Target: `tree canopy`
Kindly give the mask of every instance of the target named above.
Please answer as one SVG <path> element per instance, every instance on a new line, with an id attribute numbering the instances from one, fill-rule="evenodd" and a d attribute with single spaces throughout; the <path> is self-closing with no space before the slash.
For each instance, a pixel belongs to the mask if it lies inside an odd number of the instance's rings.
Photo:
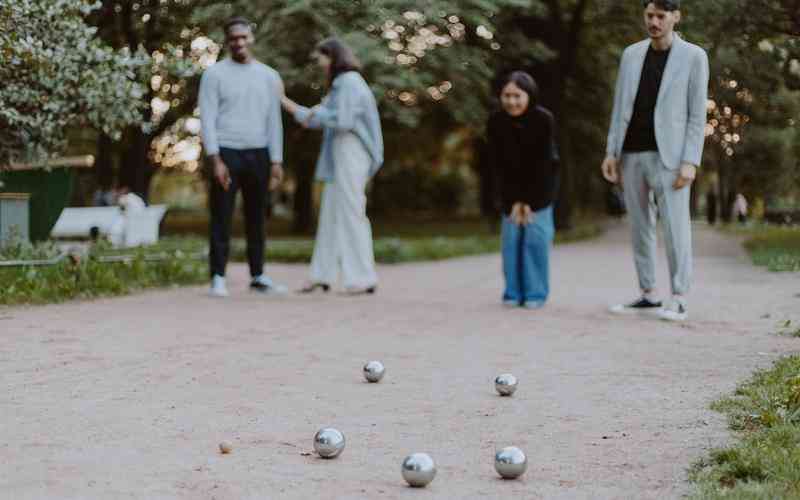
<path id="1" fill-rule="evenodd" d="M 9 64 L 0 66 L 0 138 L 4 151 L 55 151 L 63 146 L 69 125 L 87 123 L 101 132 L 98 139 L 99 166 L 117 164 L 121 183 L 146 194 L 151 174 L 159 168 L 179 166 L 192 170 L 199 168 L 196 108 L 197 75 L 216 58 L 222 41 L 221 24 L 230 15 L 244 15 L 255 24 L 257 56 L 281 72 L 289 95 L 309 105 L 322 97 L 326 85 L 308 56 L 317 42 L 328 36 L 342 37 L 363 60 L 365 75 L 379 101 L 386 137 L 387 177 L 394 170 L 435 171 L 434 165 L 469 165 L 473 140 L 480 140 L 487 115 L 495 105 L 492 82 L 511 69 L 528 69 L 541 85 L 541 103 L 556 113 L 562 156 L 562 189 L 558 219 L 568 221 L 571 209 L 598 203 L 605 189 L 597 168 L 603 154 L 614 81 L 622 48 L 644 37 L 641 3 L 612 0 L 335 0 L 103 0 L 91 5 L 82 0 L 0 0 L 0 53 Z M 800 0 L 720 0 L 712 2 L 686 2 L 679 28 L 685 38 L 708 49 L 712 66 L 706 159 L 702 175 L 718 173 L 721 195 L 743 189 L 753 196 L 775 197 L 798 188 L 798 127 L 800 94 Z M 298 230 L 310 226 L 312 172 L 318 137 L 288 123 L 287 145 Z M 110 184 L 111 170 L 98 168 L 102 186 Z"/>
<path id="2" fill-rule="evenodd" d="M 115 51 L 95 37 L 96 29 L 87 25 L 84 18 L 97 7 L 82 0 L 0 0 L 0 54 L 3 62 L 0 69 L 0 165 L 16 159 L 37 160 L 64 149 L 69 127 L 90 125 L 113 137 L 119 137 L 121 128 L 141 120 L 144 104 L 141 100 L 145 88 L 136 81 L 134 74 L 148 61 L 146 55 L 125 50 Z"/>

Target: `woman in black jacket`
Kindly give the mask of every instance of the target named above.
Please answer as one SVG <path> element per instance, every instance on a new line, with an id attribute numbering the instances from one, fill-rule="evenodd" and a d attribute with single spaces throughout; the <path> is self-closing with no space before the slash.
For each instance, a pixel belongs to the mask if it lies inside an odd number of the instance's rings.
<path id="1" fill-rule="evenodd" d="M 508 306 L 520 306 L 532 309 L 542 308 L 549 295 L 549 254 L 554 235 L 553 204 L 558 185 L 558 154 L 555 139 L 555 126 L 552 113 L 537 104 L 538 88 L 533 78 L 525 72 L 518 71 L 512 73 L 503 81 L 499 95 L 502 109 L 491 116 L 487 127 L 489 164 L 496 177 L 497 196 L 502 212 L 502 246 L 503 264 L 506 286 L 502 302 Z"/>

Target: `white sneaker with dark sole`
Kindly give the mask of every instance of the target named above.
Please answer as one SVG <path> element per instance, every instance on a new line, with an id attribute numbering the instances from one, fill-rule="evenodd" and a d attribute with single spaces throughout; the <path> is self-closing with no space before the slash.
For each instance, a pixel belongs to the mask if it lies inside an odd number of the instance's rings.
<path id="1" fill-rule="evenodd" d="M 523 303 L 522 308 L 529 310 L 538 310 L 544 308 L 545 304 L 544 302 L 540 301 L 529 301 Z"/>
<path id="2" fill-rule="evenodd" d="M 611 314 L 620 315 L 658 315 L 663 308 L 661 301 L 652 301 L 645 297 L 641 297 L 639 300 L 626 304 L 619 304 L 611 306 L 608 310 Z"/>
<path id="3" fill-rule="evenodd" d="M 675 322 L 682 322 L 688 320 L 688 312 L 685 304 L 677 300 L 673 300 L 669 306 L 661 309 L 658 314 L 658 318 L 664 321 Z"/>
<path id="4" fill-rule="evenodd" d="M 249 286 L 250 290 L 256 293 L 271 296 L 283 296 L 289 294 L 289 289 L 284 285 L 275 283 L 269 278 L 263 275 L 253 278 Z"/>

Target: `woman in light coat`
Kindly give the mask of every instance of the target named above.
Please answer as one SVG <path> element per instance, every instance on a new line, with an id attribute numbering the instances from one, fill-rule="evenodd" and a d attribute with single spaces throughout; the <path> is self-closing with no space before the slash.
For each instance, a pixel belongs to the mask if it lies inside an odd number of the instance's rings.
<path id="1" fill-rule="evenodd" d="M 380 120 L 374 96 L 360 73 L 360 65 L 350 49 L 339 40 L 332 38 L 319 43 L 314 54 L 318 64 L 326 73 L 329 92 L 319 105 L 309 108 L 299 105 L 287 97 L 283 97 L 283 106 L 303 127 L 323 130 L 323 141 L 315 177 L 325 183 L 311 268 L 311 281 L 301 292 L 329 291 L 340 275 L 346 291 L 351 294 L 374 294 L 379 281 L 375 269 L 371 226 L 366 214 L 366 184 L 383 164 L 383 143 Z"/>

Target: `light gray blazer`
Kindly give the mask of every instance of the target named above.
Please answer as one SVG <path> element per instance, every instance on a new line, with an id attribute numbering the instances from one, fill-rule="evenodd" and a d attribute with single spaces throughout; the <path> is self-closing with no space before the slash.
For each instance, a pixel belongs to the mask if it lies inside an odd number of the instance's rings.
<path id="1" fill-rule="evenodd" d="M 705 128 L 707 121 L 707 103 L 709 76 L 708 58 L 705 49 L 685 41 L 676 34 L 666 65 L 655 109 L 655 130 L 658 147 L 663 163 L 670 169 L 678 169 L 683 162 L 700 166 L 705 139 Z M 614 103 L 606 151 L 608 156 L 620 158 L 633 111 L 646 55 L 651 40 L 644 40 L 626 48 L 622 57 L 616 87 Z"/>

